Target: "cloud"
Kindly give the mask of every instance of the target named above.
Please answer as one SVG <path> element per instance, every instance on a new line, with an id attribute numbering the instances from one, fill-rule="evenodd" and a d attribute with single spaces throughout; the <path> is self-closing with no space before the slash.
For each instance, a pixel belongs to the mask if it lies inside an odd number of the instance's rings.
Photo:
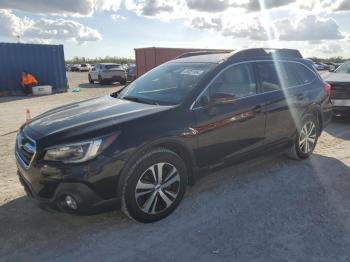
<path id="1" fill-rule="evenodd" d="M 76 41 L 79 43 L 84 43 L 84 42 L 101 40 L 102 38 L 100 34 L 97 30 L 91 28 L 83 25 L 75 21 L 62 19 L 40 19 L 34 23 L 31 27 L 24 31 L 23 37 L 31 39 L 62 40 L 71 40 Z"/>
<path id="2" fill-rule="evenodd" d="M 11 11 L 7 10 L 1 10 L 0 8 L 0 30 L 1 36 L 8 37 L 15 37 L 23 34 L 23 32 L 31 26 L 32 26 L 33 22 L 27 18 L 26 17 L 22 18 L 20 18 L 14 15 Z"/>
<path id="3" fill-rule="evenodd" d="M 304 9 L 309 11 L 318 12 L 329 12 L 327 13 L 333 12 L 337 12 L 350 11 L 350 1 L 348 0 L 297 0 L 299 9 Z"/>
<path id="4" fill-rule="evenodd" d="M 307 15 L 293 23 L 291 19 L 284 19 L 276 21 L 275 24 L 276 30 L 279 35 L 279 39 L 283 41 L 308 41 L 327 40 L 342 39 L 346 35 L 339 30 L 339 26 L 336 21 L 332 18 L 322 18 L 318 16 L 314 15 Z"/>
<path id="5" fill-rule="evenodd" d="M 177 1 L 173 1 L 173 3 L 170 3 L 159 0 L 144 0 L 142 1 L 135 1 L 135 3 L 131 5 L 131 9 L 133 9 L 140 15 L 149 17 L 153 17 L 163 13 L 171 13 L 175 11 L 174 6 L 177 5 Z"/>
<path id="6" fill-rule="evenodd" d="M 296 2 L 296 0 L 263 0 L 265 1 L 257 0 L 250 0 L 245 4 L 243 6 L 247 12 L 254 12 L 259 11 L 263 8 L 267 9 L 271 9 L 283 6 L 288 5 L 292 3 Z M 260 4 L 261 2 L 263 5 L 262 7 Z"/>
<path id="7" fill-rule="evenodd" d="M 230 6 L 230 1 L 228 0 L 215 0 L 217 1 L 209 0 L 187 0 L 186 2 L 189 9 L 190 9 L 203 12 L 221 12 L 227 10 Z"/>
<path id="8" fill-rule="evenodd" d="M 350 9 L 350 1 L 348 0 L 338 0 L 337 3 L 336 1 L 332 7 L 332 10 L 335 11 L 349 11 Z"/>
<path id="9" fill-rule="evenodd" d="M 47 43 L 53 40 L 57 40 L 61 41 L 68 40 L 72 40 L 81 43 L 92 41 L 103 39 L 98 31 L 73 20 L 67 20 L 62 18 L 58 19 L 47 19 L 43 18 L 39 20 L 31 20 L 25 17 L 21 18 L 15 15 L 11 11 L 5 10 L 0 10 L 0 31 L 2 36 L 9 37 L 21 36 L 22 40 L 26 42 Z"/>
<path id="10" fill-rule="evenodd" d="M 336 54 L 344 51 L 345 50 L 340 43 L 336 42 L 326 42 L 328 43 L 323 43 L 315 48 L 314 51 L 325 54 Z"/>
<path id="11" fill-rule="evenodd" d="M 119 14 L 112 14 L 111 17 L 112 20 L 116 22 L 122 20 L 126 20 L 126 17 L 123 16 Z"/>
<path id="12" fill-rule="evenodd" d="M 216 31 L 221 31 L 223 27 L 222 22 L 223 21 L 219 18 L 213 18 L 199 17 L 195 17 L 195 18 L 191 20 L 190 25 L 195 28 L 198 29 L 203 30 L 207 30 L 212 29 Z"/>
<path id="13" fill-rule="evenodd" d="M 221 33 L 225 36 L 229 36 L 235 38 L 245 38 L 251 40 L 261 41 L 265 41 L 268 40 L 268 36 L 267 32 L 260 19 L 256 18 L 254 19 L 253 19 L 238 23 L 234 23 L 225 27 Z M 270 30 L 273 34 L 272 28 L 270 28 Z"/>
<path id="14" fill-rule="evenodd" d="M 120 7 L 121 0 L 24 0 L 0 0 L 0 9 L 20 10 L 21 11 L 39 14 L 45 14 L 71 16 L 88 16 L 93 14 L 95 10 L 116 10 Z"/>

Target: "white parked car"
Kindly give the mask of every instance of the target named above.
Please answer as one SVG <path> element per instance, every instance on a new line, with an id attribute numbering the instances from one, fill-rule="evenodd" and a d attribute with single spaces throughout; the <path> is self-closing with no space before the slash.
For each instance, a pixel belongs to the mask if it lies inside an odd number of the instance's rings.
<path id="1" fill-rule="evenodd" d="M 88 75 L 89 83 L 93 83 L 96 81 L 100 83 L 100 84 L 118 82 L 123 85 L 127 84 L 126 83 L 127 76 L 126 72 L 122 67 L 120 64 L 106 63 L 99 63 L 101 64 L 96 64 L 95 67 L 91 68 L 91 69 Z"/>
<path id="2" fill-rule="evenodd" d="M 79 65 L 78 66 L 79 71 L 78 69 L 78 71 L 83 72 L 89 72 L 91 68 L 89 64 L 81 64 Z"/>

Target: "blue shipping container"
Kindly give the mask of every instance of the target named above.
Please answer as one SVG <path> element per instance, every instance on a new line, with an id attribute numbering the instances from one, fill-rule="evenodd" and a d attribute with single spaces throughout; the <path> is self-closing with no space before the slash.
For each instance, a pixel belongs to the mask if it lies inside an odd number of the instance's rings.
<path id="1" fill-rule="evenodd" d="M 68 87 L 65 65 L 63 45 L 48 45 L 32 44 L 10 43 L 0 43 L 0 96 L 24 95 L 20 84 L 22 71 L 26 71 L 32 73 L 37 79 L 40 85 L 52 85 L 54 93 L 66 92 Z"/>

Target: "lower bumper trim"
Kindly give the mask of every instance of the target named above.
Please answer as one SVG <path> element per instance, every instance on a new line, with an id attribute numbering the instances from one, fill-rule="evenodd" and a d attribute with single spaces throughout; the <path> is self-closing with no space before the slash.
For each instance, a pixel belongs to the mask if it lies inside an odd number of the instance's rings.
<path id="1" fill-rule="evenodd" d="M 349 106 L 350 108 L 350 99 L 333 99 L 332 102 L 334 106 L 338 106 L 342 107 Z"/>
<path id="2" fill-rule="evenodd" d="M 20 181 L 24 188 L 28 196 L 38 201 L 41 206 L 46 205 L 53 209 L 57 211 L 61 211 L 70 213 L 87 214 L 93 214 L 109 210 L 114 210 L 120 208 L 121 201 L 116 198 L 105 200 L 100 197 L 91 189 L 86 185 L 82 183 L 74 182 L 64 182 L 59 184 L 57 188 L 53 197 L 48 199 L 39 197 L 32 189 L 29 183 L 22 176 L 19 171 L 18 173 Z M 66 205 L 64 200 L 67 195 L 73 196 L 79 206 L 77 211 L 69 209 Z"/>

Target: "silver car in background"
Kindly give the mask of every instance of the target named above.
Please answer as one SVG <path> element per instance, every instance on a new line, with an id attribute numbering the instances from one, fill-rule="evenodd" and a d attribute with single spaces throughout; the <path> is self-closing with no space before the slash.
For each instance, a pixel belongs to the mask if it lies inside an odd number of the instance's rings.
<path id="1" fill-rule="evenodd" d="M 108 63 L 100 63 L 98 64 L 97 64 L 90 70 L 88 75 L 89 83 L 93 84 L 96 81 L 100 83 L 101 84 L 117 82 L 125 86 L 127 77 L 125 69 L 124 70 L 120 64 Z"/>

